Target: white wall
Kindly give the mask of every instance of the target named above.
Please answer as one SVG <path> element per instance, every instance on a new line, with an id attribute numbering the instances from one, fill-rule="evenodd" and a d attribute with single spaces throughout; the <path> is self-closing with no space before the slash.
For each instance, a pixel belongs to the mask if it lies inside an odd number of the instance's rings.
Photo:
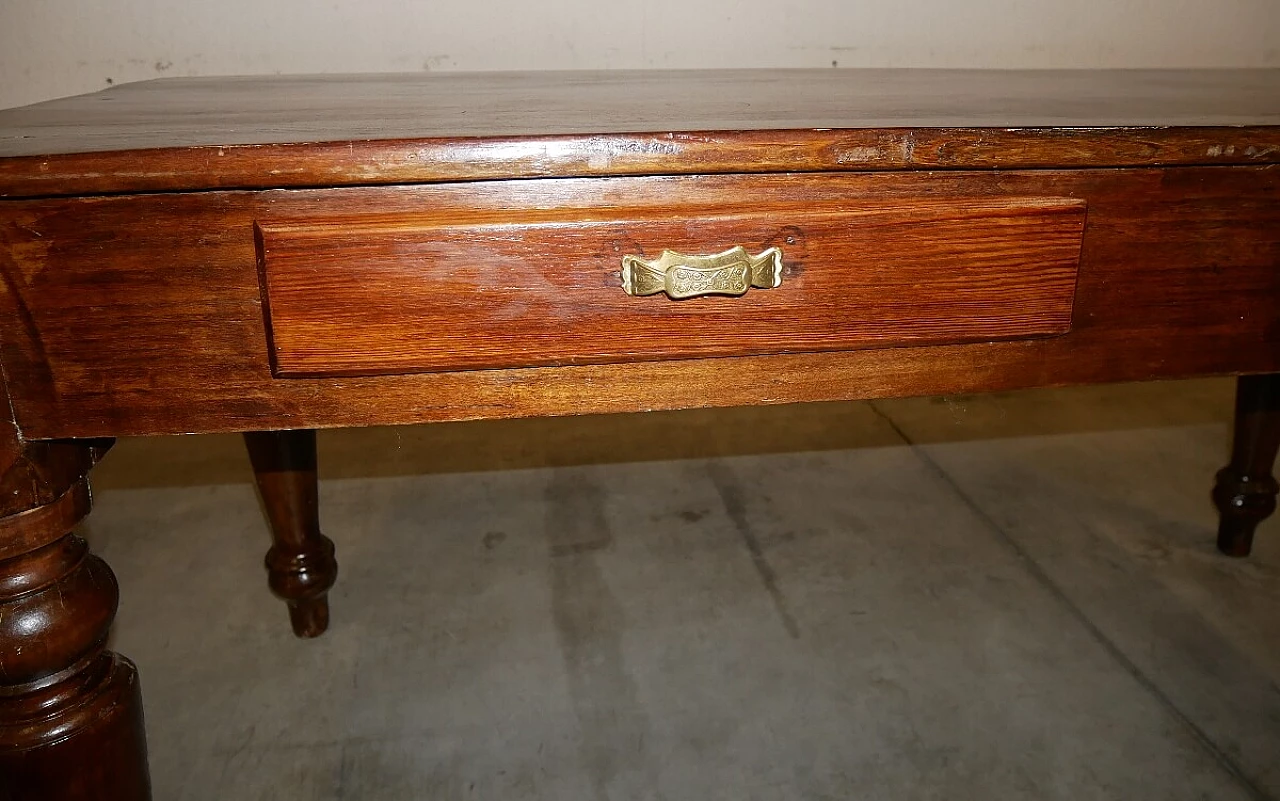
<path id="1" fill-rule="evenodd" d="M 633 68 L 740 66 L 957 66 L 990 67 L 1280 66 L 1280 0 L 793 0 L 500 0 L 327 0 L 0 0 L 0 108 L 93 90 L 109 84 L 172 75 L 441 70 Z"/>

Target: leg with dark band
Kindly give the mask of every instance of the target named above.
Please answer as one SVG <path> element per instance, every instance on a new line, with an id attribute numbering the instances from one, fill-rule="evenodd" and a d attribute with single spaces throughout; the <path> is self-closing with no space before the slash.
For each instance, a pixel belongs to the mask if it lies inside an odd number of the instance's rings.
<path id="1" fill-rule="evenodd" d="M 271 591 L 287 603 L 293 630 L 298 637 L 315 637 L 327 630 L 329 618 L 327 593 L 336 580 L 337 570 L 333 544 L 319 529 L 316 459 L 316 436 L 314 430 L 247 432 L 244 437 L 272 534 L 273 543 L 265 558 Z"/>
<path id="2" fill-rule="evenodd" d="M 1218 547 L 1223 553 L 1234 556 L 1249 555 L 1256 526 L 1275 511 L 1278 486 L 1272 472 L 1280 444 L 1280 374 L 1243 376 L 1238 379 L 1231 463 L 1217 474 L 1213 497 L 1220 514 Z"/>

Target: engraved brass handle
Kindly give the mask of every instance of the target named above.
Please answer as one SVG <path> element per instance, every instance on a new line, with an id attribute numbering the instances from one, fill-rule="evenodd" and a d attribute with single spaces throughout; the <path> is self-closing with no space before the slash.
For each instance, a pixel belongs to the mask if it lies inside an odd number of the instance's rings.
<path id="1" fill-rule="evenodd" d="M 742 295 L 751 287 L 766 289 L 778 287 L 781 282 L 783 261 L 780 248 L 772 247 L 753 257 L 740 245 L 720 253 L 707 256 L 685 255 L 665 249 L 657 260 L 645 260 L 638 256 L 628 255 L 622 257 L 622 282 L 624 291 L 633 296 L 653 295 L 665 291 L 670 299 L 680 299 L 708 295 Z"/>

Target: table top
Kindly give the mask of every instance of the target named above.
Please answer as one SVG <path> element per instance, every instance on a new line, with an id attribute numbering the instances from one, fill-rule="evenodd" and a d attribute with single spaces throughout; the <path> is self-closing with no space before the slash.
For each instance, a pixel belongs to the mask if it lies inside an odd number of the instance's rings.
<path id="1" fill-rule="evenodd" d="M 472 74 L 304 78 L 168 79 L 0 113 L 0 198 L 0 248 L 8 291 L 0 292 L 7 390 L 24 435 L 38 438 L 361 425 L 1001 390 L 1019 387 L 1280 370 L 1277 246 L 1280 235 L 1280 71 L 966 72 L 812 71 Z M 654 259 L 665 249 L 708 256 L 733 252 L 733 244 L 753 255 L 783 248 L 783 286 L 729 296 L 672 301 L 624 292 L 624 257 Z"/>
<path id="2" fill-rule="evenodd" d="M 1127 70 L 1091 71 L 842 70 L 774 70 L 457 73 L 163 79 L 115 87 L 91 94 L 0 112 L 0 196 L 437 181 L 482 178 L 840 169 L 969 168 L 1063 165 L 1069 157 L 1090 166 L 1209 163 L 1268 163 L 1280 158 L 1280 70 Z M 1063 141 L 1088 130 L 1085 152 Z"/>
<path id="3" fill-rule="evenodd" d="M 758 70 L 438 73 L 156 79 L 0 112 L 0 157 L 177 147 L 453 137 L 519 137 L 568 134 L 653 133 L 686 131 L 922 127 L 1091 127 L 1280 125 L 1280 70 L 1051 70 Z"/>

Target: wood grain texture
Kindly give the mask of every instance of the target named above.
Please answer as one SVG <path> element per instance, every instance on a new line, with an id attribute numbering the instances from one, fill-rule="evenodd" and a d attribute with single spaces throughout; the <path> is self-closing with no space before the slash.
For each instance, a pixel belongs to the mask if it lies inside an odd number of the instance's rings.
<path id="1" fill-rule="evenodd" d="M 955 71 L 915 70 L 733 70 L 725 71 L 576 72 L 169 79 L 116 87 L 98 93 L 0 112 L 0 197 L 176 190 L 361 185 L 505 178 L 842 170 L 1068 167 L 1276 163 L 1280 157 L 1280 70 Z"/>
<path id="2" fill-rule="evenodd" d="M 467 213 L 423 195 L 426 214 L 381 215 L 336 204 L 303 223 L 257 223 L 275 374 L 280 376 L 367 375 L 483 368 L 629 362 L 704 356 L 734 356 L 1023 338 L 1064 333 L 1069 329 L 1085 214 L 1085 203 L 1069 198 L 906 199 L 890 202 L 816 198 L 801 205 L 772 202 L 758 179 L 743 177 L 731 192 L 754 201 L 739 207 L 707 207 L 678 192 L 663 207 L 557 208 L 537 212 Z M 784 253 L 782 286 L 734 297 L 631 297 L 622 290 L 620 263 L 624 254 L 655 258 L 664 250 L 707 256 L 737 245 L 753 253 L 776 247 Z"/>
<path id="3" fill-rule="evenodd" d="M 13 381 L 15 408 L 24 431 L 36 437 L 300 428 L 950 393 L 1213 374 L 1280 372 L 1280 169 L 1230 168 L 765 176 L 758 179 L 763 198 L 799 206 L 836 195 L 850 203 L 918 198 L 1067 197 L 1088 202 L 1072 332 L 1045 340 L 874 349 L 865 351 L 345 378 L 278 379 L 271 375 L 255 261 L 254 220 L 307 223 L 327 208 L 341 207 L 397 215 L 450 208 L 485 214 L 555 208 L 667 208 L 676 197 L 714 206 L 743 201 L 735 177 L 574 179 L 433 186 L 211 193 L 7 202 L 0 205 L 1 357 Z"/>

